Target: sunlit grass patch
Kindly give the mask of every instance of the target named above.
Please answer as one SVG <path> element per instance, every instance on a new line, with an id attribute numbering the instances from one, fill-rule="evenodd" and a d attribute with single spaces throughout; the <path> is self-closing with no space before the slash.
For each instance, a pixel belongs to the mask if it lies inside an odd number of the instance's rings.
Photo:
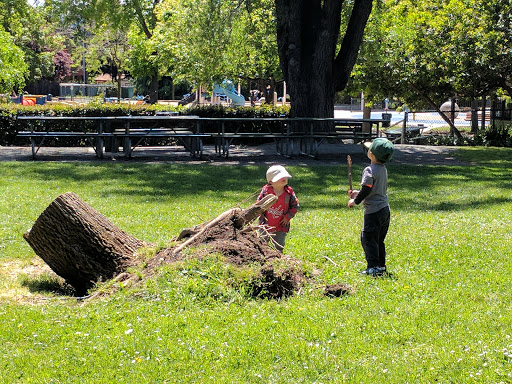
<path id="1" fill-rule="evenodd" d="M 358 273 L 366 266 L 359 239 L 363 209 L 346 209 L 346 166 L 287 166 L 294 177 L 290 181 L 302 205 L 292 222 L 285 253 L 302 262 L 301 269 L 312 281 L 298 293 L 280 301 L 250 297 L 257 268 L 240 268 L 227 263 L 222 255 L 208 253 L 198 259 L 190 249 L 183 260 L 160 268 L 149 278 L 143 276 L 143 265 L 183 229 L 210 219 L 229 208 L 252 201 L 264 182 L 265 166 L 227 167 L 117 163 L 109 164 L 8 163 L 0 169 L 0 230 L 0 295 L 2 379 L 7 382 L 95 383 L 100 382 L 181 382 L 386 383 L 491 383 L 512 381 L 512 314 L 510 287 L 512 268 L 510 262 L 512 191 L 509 176 L 511 151 L 463 148 L 459 154 L 472 166 L 410 166 L 388 163 L 390 182 L 391 226 L 387 239 L 388 265 L 393 277 L 372 279 Z M 53 278 L 23 240 L 22 234 L 57 195 L 70 189 L 128 233 L 156 245 L 140 251 L 141 266 L 129 271 L 140 278 L 134 285 L 110 281 L 104 288 L 108 296 L 82 303 L 52 290 Z M 322 296 L 322 286 L 345 282 L 354 292 L 338 299 Z M 353 166 L 354 180 L 359 179 L 363 165 Z"/>

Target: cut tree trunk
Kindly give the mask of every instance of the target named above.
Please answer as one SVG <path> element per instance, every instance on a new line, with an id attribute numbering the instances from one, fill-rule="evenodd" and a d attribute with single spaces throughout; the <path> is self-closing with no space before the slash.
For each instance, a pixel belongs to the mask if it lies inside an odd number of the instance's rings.
<path id="1" fill-rule="evenodd" d="M 70 285 L 74 287 L 78 295 L 83 295 L 97 282 L 109 279 L 135 263 L 134 255 L 137 249 L 146 244 L 121 230 L 113 224 L 105 217 L 84 202 L 72 192 L 68 192 L 57 197 L 39 217 L 31 229 L 24 234 L 25 239 L 33 249 L 37 255 L 43 259 L 56 274 L 64 278 Z"/>
<path id="2" fill-rule="evenodd" d="M 137 249 L 147 244 L 121 230 L 113 224 L 109 220 L 80 199 L 76 194 L 68 192 L 57 197 L 39 217 L 31 229 L 24 234 L 25 239 L 33 249 L 37 255 L 43 259 L 55 273 L 65 279 L 67 283 L 74 287 L 78 295 L 83 295 L 98 282 L 107 280 L 124 271 L 130 266 L 135 265 L 137 261 L 135 255 Z M 208 229 L 217 225 L 224 219 L 230 217 L 235 227 L 241 229 L 246 225 L 250 223 L 273 204 L 278 199 L 273 195 L 269 195 L 245 209 L 232 208 L 207 223 L 184 230 L 178 238 L 191 237 L 172 250 L 175 255 L 182 250 Z"/>

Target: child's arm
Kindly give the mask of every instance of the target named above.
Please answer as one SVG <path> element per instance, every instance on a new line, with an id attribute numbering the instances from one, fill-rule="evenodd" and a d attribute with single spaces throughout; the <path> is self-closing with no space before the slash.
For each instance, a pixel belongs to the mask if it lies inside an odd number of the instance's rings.
<path id="1" fill-rule="evenodd" d="M 258 197 L 257 196 L 257 201 L 259 201 L 268 194 L 268 184 L 265 184 L 262 188 Z"/>
<path id="2" fill-rule="evenodd" d="M 359 204 L 371 193 L 373 185 L 373 178 L 371 166 L 369 166 L 364 169 L 361 184 L 361 188 L 358 192 L 357 190 L 349 191 L 350 198 L 347 204 L 348 207 L 351 208 L 354 206 Z"/>
<path id="3" fill-rule="evenodd" d="M 363 185 L 360 191 L 349 191 L 349 193 L 351 197 L 346 205 L 350 208 L 361 203 L 370 193 L 372 189 L 373 185 Z"/>
<path id="4" fill-rule="evenodd" d="M 293 190 L 290 187 L 290 199 L 288 209 L 288 211 L 284 213 L 283 217 L 281 220 L 281 224 L 285 226 L 288 225 L 289 221 L 294 217 L 297 212 L 299 207 L 299 203 L 297 198 Z"/>

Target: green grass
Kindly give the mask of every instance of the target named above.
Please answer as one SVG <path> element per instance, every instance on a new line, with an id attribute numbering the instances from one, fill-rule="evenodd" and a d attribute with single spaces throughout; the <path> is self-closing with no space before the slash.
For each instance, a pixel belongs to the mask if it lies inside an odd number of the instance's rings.
<path id="1" fill-rule="evenodd" d="M 321 276 L 297 295 L 282 301 L 250 299 L 227 281 L 244 281 L 245 273 L 225 265 L 218 257 L 166 267 L 158 276 L 134 288 L 117 283 L 117 293 L 92 302 L 78 302 L 62 293 L 60 284 L 43 269 L 21 236 L 60 192 L 72 191 L 123 229 L 141 239 L 163 245 L 183 228 L 206 221 L 234 205 L 249 206 L 264 181 L 265 166 L 235 167 L 129 163 L 65 163 L 13 162 L 0 164 L 0 260 L 5 267 L 0 268 L 0 383 L 305 383 L 512 383 L 512 296 L 510 292 L 511 254 L 512 183 L 509 173 L 512 163 L 511 149 L 463 148 L 457 154 L 462 160 L 473 163 L 469 167 L 388 165 L 392 222 L 387 241 L 388 265 L 394 278 L 371 279 L 357 274 L 366 265 L 359 241 L 362 208 L 346 209 L 346 166 L 289 166 L 301 207 L 287 240 L 287 253 L 321 270 Z M 322 297 L 320 286 L 330 283 L 345 283 L 354 289 L 353 295 L 335 299 Z M 354 178 L 359 178 L 364 164 L 354 165 Z"/>

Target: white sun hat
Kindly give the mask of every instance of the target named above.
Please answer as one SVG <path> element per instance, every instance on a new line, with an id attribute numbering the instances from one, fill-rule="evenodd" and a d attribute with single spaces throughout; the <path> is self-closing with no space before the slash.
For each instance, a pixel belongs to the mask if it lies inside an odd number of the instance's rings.
<path id="1" fill-rule="evenodd" d="M 290 178 L 292 177 L 286 170 L 283 166 L 279 165 L 276 165 L 272 166 L 267 170 L 266 175 L 267 182 L 276 182 L 276 181 L 286 177 L 286 178 Z"/>

